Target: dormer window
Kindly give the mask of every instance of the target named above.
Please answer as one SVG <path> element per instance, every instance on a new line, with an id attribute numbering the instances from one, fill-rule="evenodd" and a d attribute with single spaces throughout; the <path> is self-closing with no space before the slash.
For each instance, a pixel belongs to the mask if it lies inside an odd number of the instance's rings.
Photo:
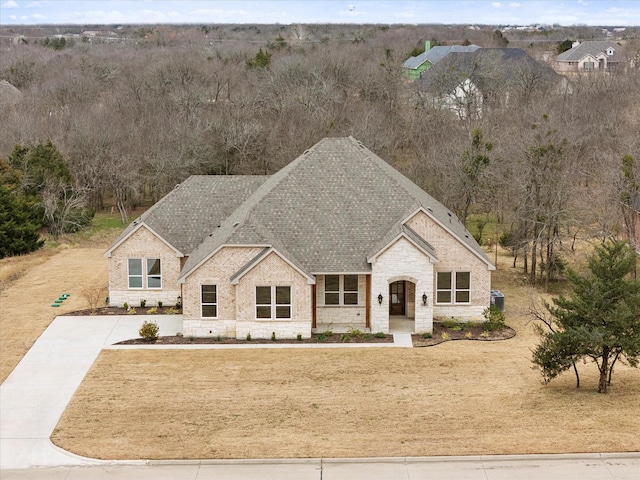
<path id="1" fill-rule="evenodd" d="M 608 49 L 607 47 L 606 54 L 608 56 L 612 56 L 614 53 L 614 49 L 613 47 L 609 47 Z"/>

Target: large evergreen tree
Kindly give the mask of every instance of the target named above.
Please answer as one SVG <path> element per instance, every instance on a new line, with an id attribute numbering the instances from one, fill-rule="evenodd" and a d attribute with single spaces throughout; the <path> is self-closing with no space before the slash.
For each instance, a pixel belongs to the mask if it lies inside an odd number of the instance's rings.
<path id="1" fill-rule="evenodd" d="M 606 393 L 615 363 L 619 360 L 637 368 L 640 356 L 640 282 L 630 276 L 636 261 L 636 254 L 625 242 L 610 242 L 597 247 L 588 261 L 589 273 L 584 276 L 569 270 L 568 277 L 573 289 L 568 297 L 562 296 L 553 300 L 554 305 L 545 305 L 555 321 L 548 332 L 540 330 L 542 340 L 533 353 L 533 363 L 540 369 L 545 383 L 572 367 L 577 360 L 590 358 L 597 364 L 599 371 L 598 393 Z"/>
<path id="2" fill-rule="evenodd" d="M 34 214 L 40 215 L 40 222 L 47 226 L 50 233 L 57 236 L 63 233 L 75 232 L 85 227 L 90 223 L 94 212 L 86 206 L 85 192 L 77 186 L 66 159 L 50 140 L 33 145 L 23 146 L 17 145 L 7 160 L 8 166 L 17 172 L 14 193 L 22 196 L 30 201 Z"/>
<path id="3" fill-rule="evenodd" d="M 29 204 L 21 197 L 13 194 L 10 189 L 0 183 L 0 258 L 28 253 L 36 250 L 42 246 L 44 241 L 39 238 L 38 230 L 40 225 L 33 220 Z"/>

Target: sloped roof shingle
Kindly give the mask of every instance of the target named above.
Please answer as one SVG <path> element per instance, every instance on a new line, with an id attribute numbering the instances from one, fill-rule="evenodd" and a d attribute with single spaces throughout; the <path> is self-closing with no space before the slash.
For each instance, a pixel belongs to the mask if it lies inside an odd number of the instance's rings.
<path id="1" fill-rule="evenodd" d="M 451 212 L 412 182 L 353 138 L 325 138 L 264 182 L 195 250 L 186 263 L 180 277 L 186 277 L 222 245 L 241 245 L 272 246 L 307 274 L 351 272 L 367 272 L 372 270 L 366 259 L 389 231 L 399 227 L 406 218 L 420 208 L 427 210 L 473 251 L 490 265 L 490 261 L 461 223 Z M 433 248 L 424 242 L 424 249 Z"/>
<path id="2" fill-rule="evenodd" d="M 478 45 L 470 45 L 466 46 L 460 45 L 453 45 L 451 46 L 437 46 L 433 47 L 428 51 L 424 52 L 417 56 L 411 57 L 404 62 L 402 68 L 415 69 L 427 61 L 434 65 L 444 58 L 450 53 L 463 52 L 472 52 L 480 48 Z"/>
<path id="3" fill-rule="evenodd" d="M 560 62 L 578 62 L 590 55 L 595 57 L 596 56 L 605 53 L 608 48 L 614 48 L 614 54 L 608 57 L 608 62 L 623 62 L 626 58 L 623 48 L 615 42 L 608 40 L 603 40 L 599 41 L 586 41 L 560 54 L 555 59 Z"/>

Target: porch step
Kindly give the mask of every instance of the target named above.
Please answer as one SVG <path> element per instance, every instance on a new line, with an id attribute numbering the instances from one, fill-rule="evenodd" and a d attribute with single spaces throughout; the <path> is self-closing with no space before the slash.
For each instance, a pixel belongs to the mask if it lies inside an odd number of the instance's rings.
<path id="1" fill-rule="evenodd" d="M 411 348 L 413 347 L 411 335 L 410 333 L 393 333 L 394 345 L 398 347 L 402 347 Z"/>

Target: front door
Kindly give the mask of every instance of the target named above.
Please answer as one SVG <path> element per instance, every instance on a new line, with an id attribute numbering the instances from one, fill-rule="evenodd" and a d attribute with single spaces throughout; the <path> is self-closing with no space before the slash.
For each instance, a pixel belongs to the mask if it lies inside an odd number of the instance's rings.
<path id="1" fill-rule="evenodd" d="M 390 309 L 389 311 L 390 315 L 405 315 L 405 281 L 399 281 L 390 284 L 390 291 L 389 295 L 390 299 Z"/>

